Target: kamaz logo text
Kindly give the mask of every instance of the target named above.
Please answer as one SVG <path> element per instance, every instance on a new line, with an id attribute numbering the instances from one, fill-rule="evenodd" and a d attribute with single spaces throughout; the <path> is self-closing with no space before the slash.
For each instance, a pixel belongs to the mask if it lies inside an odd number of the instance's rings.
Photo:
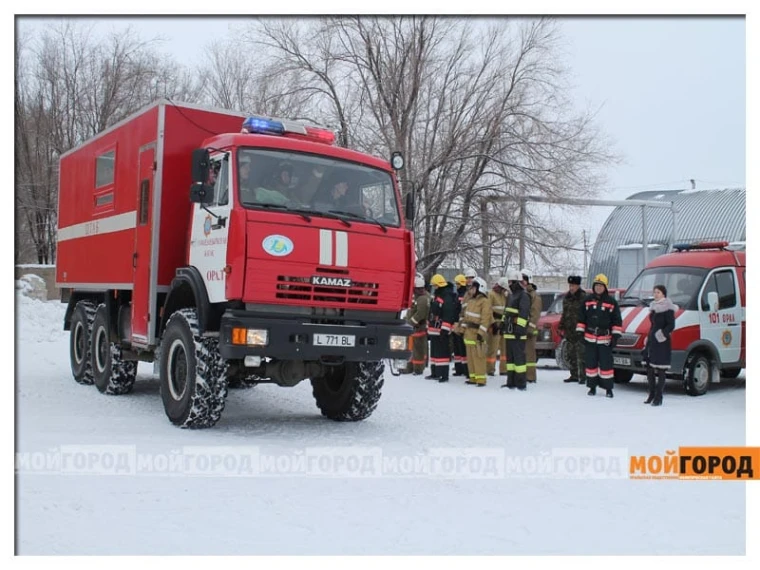
<path id="1" fill-rule="evenodd" d="M 330 277 L 316 276 L 312 276 L 311 281 L 312 285 L 321 286 L 337 287 L 341 287 L 346 288 L 351 287 L 352 283 L 351 279 L 345 278 Z"/>

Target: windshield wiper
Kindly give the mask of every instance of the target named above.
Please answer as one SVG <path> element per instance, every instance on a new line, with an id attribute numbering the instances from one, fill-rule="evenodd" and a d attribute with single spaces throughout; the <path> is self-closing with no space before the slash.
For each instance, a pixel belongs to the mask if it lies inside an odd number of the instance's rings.
<path id="1" fill-rule="evenodd" d="M 300 215 L 306 221 L 310 223 L 312 219 L 310 215 L 309 216 L 310 211 L 296 208 L 291 208 L 285 205 L 281 204 L 275 204 L 269 203 L 263 204 L 255 204 L 256 207 L 271 209 L 277 209 L 290 212 L 296 213 Z"/>
<path id="2" fill-rule="evenodd" d="M 385 225 L 381 222 L 375 218 L 363 216 L 350 212 L 338 210 L 329 210 L 331 213 L 344 215 L 361 221 L 372 222 L 380 226 L 385 233 L 388 231 Z"/>

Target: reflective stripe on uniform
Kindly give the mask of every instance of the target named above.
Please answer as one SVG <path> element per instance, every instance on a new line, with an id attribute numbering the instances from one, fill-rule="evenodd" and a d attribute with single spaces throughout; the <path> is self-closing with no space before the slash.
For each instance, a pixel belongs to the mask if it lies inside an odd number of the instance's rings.
<path id="1" fill-rule="evenodd" d="M 517 326 L 524 327 L 525 327 L 528 321 L 524 318 L 518 317 L 516 320 L 516 322 Z"/>

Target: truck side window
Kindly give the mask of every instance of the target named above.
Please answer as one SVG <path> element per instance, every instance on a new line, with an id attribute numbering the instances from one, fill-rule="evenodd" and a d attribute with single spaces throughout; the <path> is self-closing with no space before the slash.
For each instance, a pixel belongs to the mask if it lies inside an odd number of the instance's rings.
<path id="1" fill-rule="evenodd" d="M 736 306 L 736 293 L 733 272 L 729 270 L 730 271 L 722 271 L 715 274 L 717 285 L 717 290 L 719 298 L 719 308 L 722 310 Z"/>
<path id="2" fill-rule="evenodd" d="M 96 189 L 113 184 L 115 171 L 115 151 L 112 150 L 101 155 L 96 158 L 96 178 L 95 185 Z"/>
<path id="3" fill-rule="evenodd" d="M 214 194 L 214 205 L 227 205 L 229 202 L 229 185 L 228 160 L 224 159 L 212 161 L 210 172 L 215 187 Z"/>

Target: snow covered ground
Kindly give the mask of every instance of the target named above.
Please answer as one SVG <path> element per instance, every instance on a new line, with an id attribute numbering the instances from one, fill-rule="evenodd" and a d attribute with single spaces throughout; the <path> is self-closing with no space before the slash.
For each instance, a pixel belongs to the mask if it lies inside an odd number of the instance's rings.
<path id="1" fill-rule="evenodd" d="M 211 430 L 194 431 L 175 429 L 165 416 L 152 366 L 141 362 L 134 392 L 125 396 L 103 396 L 92 386 L 76 385 L 68 367 L 68 334 L 61 329 L 65 305 L 19 297 L 17 304 L 17 452 L 29 462 L 17 474 L 17 545 L 19 554 L 529 554 L 681 554 L 741 555 L 745 553 L 745 484 L 732 482 L 629 480 L 625 463 L 602 478 L 566 478 L 530 469 L 551 454 L 606 454 L 661 455 L 682 445 L 745 445 L 745 378 L 723 382 L 701 399 L 684 396 L 677 383 L 670 383 L 661 409 L 643 405 L 645 383 L 642 377 L 616 389 L 614 399 L 587 397 L 584 387 L 562 383 L 564 371 L 539 369 L 539 382 L 523 393 L 499 389 L 501 378 L 491 378 L 484 389 L 464 385 L 460 379 L 442 385 L 413 376 L 387 377 L 379 407 L 372 417 L 361 423 L 334 423 L 319 416 L 307 381 L 292 389 L 267 386 L 231 391 L 222 420 Z M 439 469 L 433 475 L 404 469 L 422 456 Z M 168 458 L 193 459 L 192 468 L 166 468 Z M 106 462 L 106 458 L 130 458 L 131 471 Z M 41 467 L 38 459 L 58 455 L 68 461 Z M 233 460 L 208 471 L 209 461 L 222 457 Z M 462 459 L 461 468 L 440 476 L 441 470 Z"/>

